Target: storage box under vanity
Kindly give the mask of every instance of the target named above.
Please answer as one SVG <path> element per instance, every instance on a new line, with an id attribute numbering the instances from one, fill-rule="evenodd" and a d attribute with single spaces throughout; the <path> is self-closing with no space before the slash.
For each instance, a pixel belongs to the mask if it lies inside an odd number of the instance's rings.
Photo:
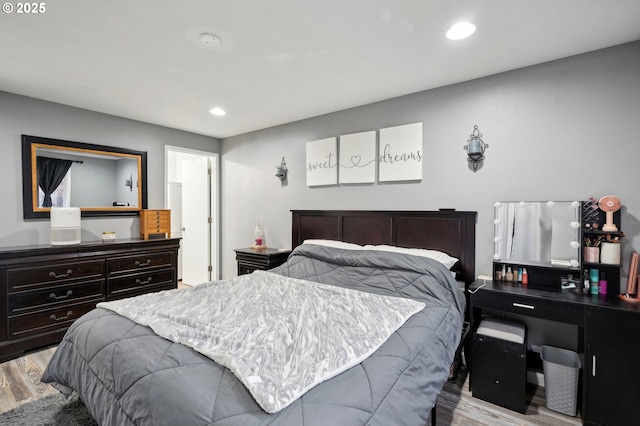
<path id="1" fill-rule="evenodd" d="M 491 318 L 484 318 L 473 336 L 472 345 L 472 384 L 472 396 L 483 400 L 524 414 L 526 410 L 526 330 L 524 325 L 519 323 Z"/>

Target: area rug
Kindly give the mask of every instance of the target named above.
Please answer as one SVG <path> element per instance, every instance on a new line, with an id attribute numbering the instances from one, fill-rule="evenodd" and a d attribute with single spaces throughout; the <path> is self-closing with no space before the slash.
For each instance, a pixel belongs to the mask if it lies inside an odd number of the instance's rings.
<path id="1" fill-rule="evenodd" d="M 0 415 L 0 425 L 7 426 L 22 426 L 26 425 L 33 426 L 97 426 L 97 424 L 91 416 L 85 406 L 74 393 L 69 398 L 65 398 L 62 394 L 55 394 L 30 402 L 24 404 L 12 410 Z"/>

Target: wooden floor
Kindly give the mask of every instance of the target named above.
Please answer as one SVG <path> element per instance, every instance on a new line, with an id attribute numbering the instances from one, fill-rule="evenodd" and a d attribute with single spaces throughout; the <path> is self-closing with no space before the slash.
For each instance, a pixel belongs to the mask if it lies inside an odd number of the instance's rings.
<path id="1" fill-rule="evenodd" d="M 465 368 L 461 368 L 456 382 L 447 382 L 438 400 L 437 425 L 493 426 L 534 425 L 558 426 L 581 425 L 580 417 L 575 418 L 562 415 L 549 410 L 544 405 L 544 395 L 539 393 L 535 394 L 525 416 L 520 414 L 473 398 L 468 390 L 468 379 Z M 44 350 L 37 352 L 0 364 L 0 412 L 4 412 L 22 404 L 58 392 L 48 384 L 41 383 L 39 379 L 56 348 L 49 348 Z"/>

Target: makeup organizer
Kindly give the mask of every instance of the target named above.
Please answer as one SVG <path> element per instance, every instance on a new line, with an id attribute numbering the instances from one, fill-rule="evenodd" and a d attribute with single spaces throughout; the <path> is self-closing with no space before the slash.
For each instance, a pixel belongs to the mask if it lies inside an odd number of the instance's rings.
<path id="1" fill-rule="evenodd" d="M 582 238 L 583 250 L 582 293 L 592 295 L 604 295 L 616 297 L 621 291 L 626 292 L 625 288 L 620 289 L 621 247 L 621 239 L 625 236 L 620 227 L 620 206 L 618 202 L 617 210 L 606 212 L 601 208 L 599 200 L 592 197 L 588 200 L 582 202 Z M 612 196 L 602 197 L 601 201 Z"/>

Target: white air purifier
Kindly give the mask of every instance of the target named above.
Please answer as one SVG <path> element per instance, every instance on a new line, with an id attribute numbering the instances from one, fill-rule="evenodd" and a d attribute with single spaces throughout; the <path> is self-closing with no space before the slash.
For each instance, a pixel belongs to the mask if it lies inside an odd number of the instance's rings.
<path id="1" fill-rule="evenodd" d="M 52 207 L 50 212 L 51 230 L 51 245 L 68 245 L 79 244 L 81 241 L 81 215 L 80 208 L 76 207 Z"/>

